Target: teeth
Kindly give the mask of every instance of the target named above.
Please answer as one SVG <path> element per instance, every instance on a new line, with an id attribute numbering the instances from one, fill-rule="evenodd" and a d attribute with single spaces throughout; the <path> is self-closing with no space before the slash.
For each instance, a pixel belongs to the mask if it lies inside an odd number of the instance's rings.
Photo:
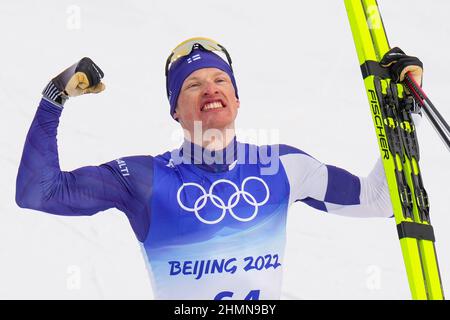
<path id="1" fill-rule="evenodd" d="M 205 105 L 203 108 L 203 110 L 207 110 L 221 108 L 223 107 L 222 103 L 219 101 L 211 103 Z"/>

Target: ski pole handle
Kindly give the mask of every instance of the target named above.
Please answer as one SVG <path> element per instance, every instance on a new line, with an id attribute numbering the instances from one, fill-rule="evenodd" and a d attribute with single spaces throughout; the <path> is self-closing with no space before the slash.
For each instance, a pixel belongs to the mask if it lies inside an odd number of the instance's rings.
<path id="1" fill-rule="evenodd" d="M 450 127 L 443 117 L 432 103 L 420 86 L 417 83 L 410 74 L 410 72 L 407 72 L 403 82 L 406 86 L 413 96 L 415 100 L 420 106 L 424 110 L 425 114 L 432 124 L 434 128 L 450 152 Z"/>
<path id="2" fill-rule="evenodd" d="M 422 89 L 414 79 L 411 75 L 410 72 L 407 72 L 404 78 L 404 83 L 412 94 L 416 100 L 417 103 L 422 107 L 424 107 L 424 101 L 427 97 L 423 90 Z"/>

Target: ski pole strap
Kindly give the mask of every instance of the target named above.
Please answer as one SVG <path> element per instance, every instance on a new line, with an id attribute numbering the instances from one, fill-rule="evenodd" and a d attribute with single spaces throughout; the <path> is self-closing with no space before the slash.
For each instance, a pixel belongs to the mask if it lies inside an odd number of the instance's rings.
<path id="1" fill-rule="evenodd" d="M 369 76 L 371 75 L 378 76 L 383 79 L 389 78 L 391 77 L 389 71 L 389 69 L 382 67 L 379 63 L 379 62 L 371 60 L 367 60 L 361 65 L 360 66 L 363 78 L 364 79 Z"/>
<path id="2" fill-rule="evenodd" d="M 435 238 L 433 228 L 431 225 L 418 223 L 414 222 L 402 222 L 399 224 L 397 224 L 397 228 L 399 237 L 399 239 L 406 238 L 414 238 L 420 240 L 429 240 L 435 243 Z"/>

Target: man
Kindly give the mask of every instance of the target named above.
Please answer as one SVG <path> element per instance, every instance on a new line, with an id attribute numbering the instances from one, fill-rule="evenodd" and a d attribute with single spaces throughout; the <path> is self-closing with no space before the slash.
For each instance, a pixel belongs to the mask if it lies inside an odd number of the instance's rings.
<path id="1" fill-rule="evenodd" d="M 379 160 L 368 177 L 357 177 L 342 169 L 322 163 L 299 149 L 286 145 L 256 146 L 238 142 L 235 136 L 235 121 L 240 103 L 230 57 L 224 47 L 209 39 L 193 38 L 178 45 L 169 57 L 166 66 L 166 83 L 171 115 L 183 128 L 186 140 L 179 149 L 156 156 L 149 155 L 125 157 L 97 166 L 88 166 L 69 172 L 60 171 L 56 138 L 59 119 L 67 98 L 87 93 L 97 93 L 104 90 L 103 73 L 97 65 L 88 58 L 84 58 L 50 81 L 44 92 L 27 137 L 17 179 L 16 203 L 21 207 L 67 216 L 90 215 L 114 207 L 125 213 L 143 249 L 156 299 L 280 299 L 287 211 L 292 202 L 301 201 L 322 211 L 357 217 L 392 217 L 392 211 L 382 165 Z M 385 56 L 384 63 L 399 80 L 407 70 L 413 71 L 417 81 L 422 81 L 422 64 L 417 58 L 406 56 L 400 49 L 393 49 Z"/>

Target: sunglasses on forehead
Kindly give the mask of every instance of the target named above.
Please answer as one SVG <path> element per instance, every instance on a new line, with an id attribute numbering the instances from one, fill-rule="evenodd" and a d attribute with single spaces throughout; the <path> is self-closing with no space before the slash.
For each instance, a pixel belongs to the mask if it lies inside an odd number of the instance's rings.
<path id="1" fill-rule="evenodd" d="M 166 83 L 166 88 L 168 88 L 168 76 L 169 70 L 172 64 L 180 58 L 187 56 L 194 50 L 200 49 L 201 50 L 213 52 L 217 52 L 221 53 L 225 55 L 229 65 L 232 71 L 232 61 L 230 56 L 226 49 L 221 45 L 217 42 L 212 39 L 207 38 L 203 37 L 194 37 L 182 42 L 174 48 L 166 61 L 165 69 Z M 167 89 L 167 94 L 169 97 L 169 93 Z"/>

